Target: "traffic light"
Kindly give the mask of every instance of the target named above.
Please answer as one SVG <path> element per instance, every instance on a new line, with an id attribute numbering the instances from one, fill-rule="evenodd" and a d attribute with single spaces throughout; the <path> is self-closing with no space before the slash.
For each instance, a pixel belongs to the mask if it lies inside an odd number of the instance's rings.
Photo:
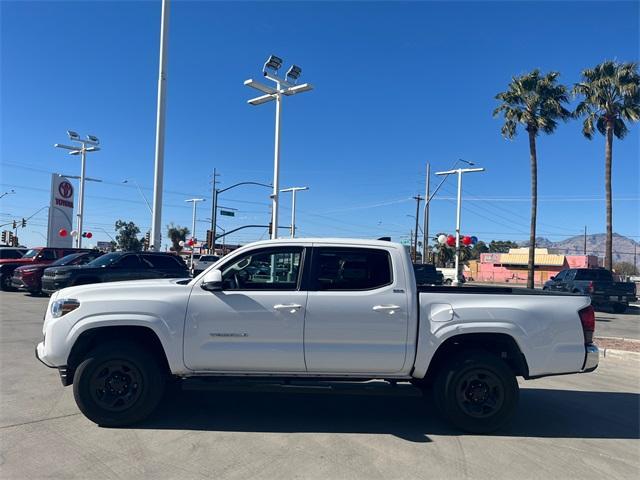
<path id="1" fill-rule="evenodd" d="M 272 222 L 270 222 L 269 221 L 268 232 L 271 237 L 273 229 Z"/>
<path id="2" fill-rule="evenodd" d="M 2 244 L 7 244 L 8 236 L 8 231 L 2 231 L 1 238 Z"/>
<path id="3" fill-rule="evenodd" d="M 206 243 L 209 249 L 213 250 L 215 247 L 213 238 L 213 234 L 212 230 L 207 230 L 206 235 Z"/>
<path id="4" fill-rule="evenodd" d="M 22 218 L 21 223 L 21 227 L 24 228 L 26 227 L 26 219 L 24 218 Z"/>
<path id="5" fill-rule="evenodd" d="M 17 224 L 16 220 L 13 220 L 12 224 L 12 228 L 15 230 L 17 228 Z"/>
<path id="6" fill-rule="evenodd" d="M 14 236 L 13 232 L 9 231 L 8 234 L 8 244 L 11 246 L 17 246 L 18 244 L 18 238 L 15 236 Z"/>
<path id="7" fill-rule="evenodd" d="M 150 231 L 147 231 L 145 235 L 143 245 L 144 243 L 144 250 L 148 250 L 150 246 Z"/>

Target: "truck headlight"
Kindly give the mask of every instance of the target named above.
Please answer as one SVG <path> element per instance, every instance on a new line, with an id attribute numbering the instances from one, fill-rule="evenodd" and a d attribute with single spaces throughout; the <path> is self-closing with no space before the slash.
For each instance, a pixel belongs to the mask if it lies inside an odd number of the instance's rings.
<path id="1" fill-rule="evenodd" d="M 70 312 L 78 308 L 80 304 L 77 300 L 73 299 L 61 299 L 54 301 L 51 305 L 51 313 L 54 318 L 58 318 L 65 315 Z"/>

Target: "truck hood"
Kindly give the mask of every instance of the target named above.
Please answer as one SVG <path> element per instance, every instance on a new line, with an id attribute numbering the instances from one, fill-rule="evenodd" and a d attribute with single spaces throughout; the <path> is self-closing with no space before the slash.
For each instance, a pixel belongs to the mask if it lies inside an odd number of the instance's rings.
<path id="1" fill-rule="evenodd" d="M 99 300 L 101 298 L 112 300 L 118 299 L 125 300 L 131 300 L 141 298 L 160 297 L 166 294 L 167 290 L 180 289 L 191 289 L 187 285 L 191 279 L 189 278 L 182 279 L 176 278 L 170 279 L 161 279 L 139 280 L 89 284 L 65 288 L 58 291 L 57 298 L 72 298 L 81 301 L 84 299 Z"/>
<path id="2" fill-rule="evenodd" d="M 20 271 L 36 269 L 43 269 L 48 267 L 48 264 L 42 263 L 28 263 L 30 264 L 22 265 L 16 269 L 16 270 Z"/>
<path id="3" fill-rule="evenodd" d="M 27 258 L 29 259 L 20 258 L 22 259 L 4 259 L 0 260 L 0 266 L 10 264 L 18 265 L 33 264 L 34 262 L 32 258 Z"/>

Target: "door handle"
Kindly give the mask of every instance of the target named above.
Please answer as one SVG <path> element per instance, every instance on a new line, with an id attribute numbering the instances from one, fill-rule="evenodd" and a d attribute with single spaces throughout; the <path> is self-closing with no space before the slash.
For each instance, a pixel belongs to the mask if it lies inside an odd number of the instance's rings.
<path id="1" fill-rule="evenodd" d="M 302 305 L 296 304 L 277 304 L 272 307 L 276 310 L 289 310 L 290 313 L 296 313 L 297 310 L 302 308 Z"/>
<path id="2" fill-rule="evenodd" d="M 393 315 L 396 311 L 400 309 L 400 307 L 396 305 L 377 305 L 372 308 L 372 310 L 378 312 L 382 312 L 386 311 L 391 315 Z"/>

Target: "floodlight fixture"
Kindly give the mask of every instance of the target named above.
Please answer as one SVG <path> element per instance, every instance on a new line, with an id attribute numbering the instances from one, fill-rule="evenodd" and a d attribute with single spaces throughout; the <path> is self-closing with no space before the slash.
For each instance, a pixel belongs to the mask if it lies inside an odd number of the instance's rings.
<path id="1" fill-rule="evenodd" d="M 72 140 L 81 141 L 80 136 L 77 132 L 70 130 L 68 130 L 67 133 L 70 139 Z"/>
<path id="2" fill-rule="evenodd" d="M 86 150 L 88 152 L 100 151 L 100 147 L 94 146 L 90 146 L 92 147 L 87 147 Z"/>
<path id="3" fill-rule="evenodd" d="M 258 105 L 272 101 L 276 99 L 275 95 L 268 94 L 266 95 L 260 96 L 249 100 L 246 102 L 252 105 Z"/>
<path id="4" fill-rule="evenodd" d="M 286 75 L 287 78 L 293 80 L 294 84 L 300 76 L 302 71 L 300 67 L 296 65 L 292 65 L 287 72 Z"/>
<path id="5" fill-rule="evenodd" d="M 99 143 L 99 138 L 93 135 L 87 135 L 86 138 L 88 142 L 89 143 L 93 143 L 91 144 L 98 145 Z"/>
<path id="6" fill-rule="evenodd" d="M 252 79 L 247 79 L 249 80 L 244 81 L 244 85 L 247 86 L 251 87 L 260 91 L 267 94 L 273 94 L 277 93 L 277 90 L 273 88 L 256 81 Z"/>
<path id="7" fill-rule="evenodd" d="M 54 143 L 54 147 L 61 148 L 69 150 L 76 150 L 77 148 L 77 146 L 70 146 L 62 144 L 60 144 L 56 143 L 55 145 Z"/>
<path id="8" fill-rule="evenodd" d="M 289 96 L 311 90 L 314 89 L 312 85 L 308 83 L 298 85 L 288 88 L 282 92 L 285 95 Z"/>
<path id="9" fill-rule="evenodd" d="M 68 153 L 71 155 L 78 155 L 82 153 L 82 150 L 73 150 Z"/>
<path id="10" fill-rule="evenodd" d="M 267 69 L 274 70 L 272 71 L 277 72 L 282 65 L 283 61 L 281 58 L 274 55 L 270 55 L 269 59 L 265 62 L 263 69 L 263 73 L 267 74 L 266 73 Z"/>

